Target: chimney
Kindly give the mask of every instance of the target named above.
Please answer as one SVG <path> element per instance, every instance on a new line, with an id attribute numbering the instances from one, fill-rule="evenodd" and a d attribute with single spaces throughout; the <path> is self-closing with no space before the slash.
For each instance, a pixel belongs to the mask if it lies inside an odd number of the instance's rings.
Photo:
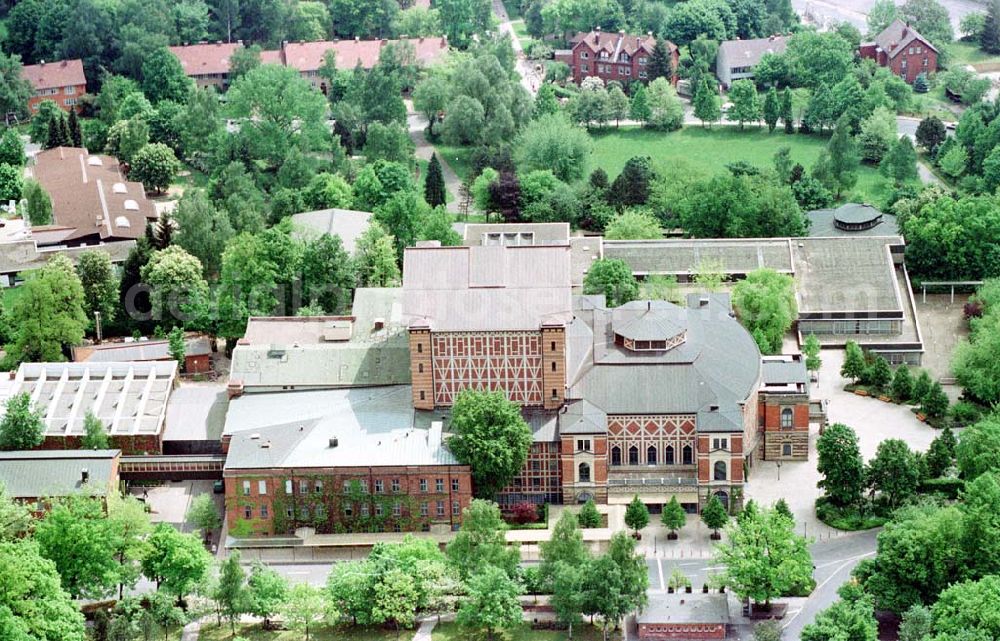
<path id="1" fill-rule="evenodd" d="M 39 63 L 40 66 L 45 66 L 46 62 L 44 59 L 42 60 L 40 60 Z"/>
<path id="2" fill-rule="evenodd" d="M 374 331 L 379 331 L 385 328 L 385 319 L 381 317 L 374 318 Z"/>
<path id="3" fill-rule="evenodd" d="M 704 295 L 699 298 L 699 307 L 704 307 L 709 305 L 710 299 L 707 295 Z"/>
<path id="4" fill-rule="evenodd" d="M 81 470 L 81 484 L 87 484 L 89 481 L 89 471 L 86 467 Z"/>
<path id="5" fill-rule="evenodd" d="M 337 437 L 333 437 L 329 439 L 329 446 L 330 448 L 334 448 L 338 447 L 339 443 L 339 441 Z"/>

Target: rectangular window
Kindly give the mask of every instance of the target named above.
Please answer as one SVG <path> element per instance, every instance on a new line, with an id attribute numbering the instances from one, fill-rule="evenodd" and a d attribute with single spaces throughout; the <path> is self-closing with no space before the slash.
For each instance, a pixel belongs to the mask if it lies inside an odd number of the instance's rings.
<path id="1" fill-rule="evenodd" d="M 419 487 L 421 492 L 426 493 L 428 490 L 428 484 L 426 479 L 420 479 L 419 483 Z"/>
<path id="2" fill-rule="evenodd" d="M 379 479 L 380 480 L 375 480 L 375 493 L 378 494 L 382 494 L 384 491 L 384 483 L 383 481 Z"/>
<path id="3" fill-rule="evenodd" d="M 455 478 L 454 478 L 452 479 L 451 480 L 451 484 L 452 492 L 458 492 L 460 488 L 459 485 L 459 479 Z"/>
<path id="4" fill-rule="evenodd" d="M 427 502 L 421 502 L 420 507 L 420 514 L 425 517 L 429 515 L 429 507 Z"/>
<path id="5" fill-rule="evenodd" d="M 288 494 L 292 494 L 293 492 L 293 487 L 292 480 L 286 480 L 285 483 L 285 493 Z"/>
<path id="6" fill-rule="evenodd" d="M 366 503 L 362 503 L 361 506 L 360 510 L 361 516 L 366 517 L 370 516 L 369 515 L 369 505 Z"/>
<path id="7" fill-rule="evenodd" d="M 324 505 L 320 504 L 315 507 L 316 518 L 322 520 L 326 520 L 326 511 Z"/>
<path id="8" fill-rule="evenodd" d="M 267 496 L 267 484 L 265 480 L 258 480 L 258 492 L 260 496 Z"/>
<path id="9" fill-rule="evenodd" d="M 247 521 L 248 520 L 252 518 L 252 507 L 248 505 L 244 507 L 244 517 Z"/>
<path id="10" fill-rule="evenodd" d="M 440 493 L 444 492 L 444 479 L 438 478 L 440 479 L 436 479 L 435 483 L 436 493 Z"/>
<path id="11" fill-rule="evenodd" d="M 349 494 L 351 485 L 350 481 L 344 481 L 342 485 L 344 494 Z"/>
<path id="12" fill-rule="evenodd" d="M 396 501 L 393 505 L 393 515 L 397 517 L 401 516 L 401 503 L 397 502 Z"/>
<path id="13" fill-rule="evenodd" d="M 581 52 L 581 56 L 580 54 L 581 59 L 589 59 L 589 53 L 587 52 Z"/>
<path id="14" fill-rule="evenodd" d="M 343 505 L 343 512 L 345 516 L 352 516 L 353 512 L 353 504 L 349 502 L 345 502 Z"/>
<path id="15" fill-rule="evenodd" d="M 65 95 L 74 95 L 76 91 L 76 87 L 71 85 L 72 86 L 65 86 L 64 91 Z"/>
<path id="16" fill-rule="evenodd" d="M 461 510 L 460 503 L 459 501 L 453 501 L 452 504 L 452 513 L 455 517 L 456 516 L 460 515 Z"/>
<path id="17" fill-rule="evenodd" d="M 368 493 L 368 480 L 363 478 L 360 482 L 361 487 L 361 491 L 366 494 Z"/>
<path id="18" fill-rule="evenodd" d="M 393 493 L 398 493 L 400 490 L 400 483 L 399 479 L 393 479 L 391 482 L 391 489 Z"/>
<path id="19" fill-rule="evenodd" d="M 244 480 L 242 483 L 242 492 L 244 496 L 249 496 L 251 491 L 251 484 L 249 480 Z"/>
<path id="20" fill-rule="evenodd" d="M 445 515 L 445 502 L 441 500 L 436 502 L 436 513 L 438 518 L 443 518 Z"/>
<path id="21" fill-rule="evenodd" d="M 323 482 L 317 479 L 314 483 L 314 487 L 313 489 L 314 493 L 321 493 L 323 489 Z"/>
<path id="22" fill-rule="evenodd" d="M 294 507 L 290 505 L 286 507 L 286 517 L 290 519 L 294 518 L 293 508 Z"/>
<path id="23" fill-rule="evenodd" d="M 306 480 L 299 480 L 299 494 L 308 494 L 309 490 L 309 482 Z"/>
<path id="24" fill-rule="evenodd" d="M 535 477 L 531 479 L 531 484 L 533 488 L 537 488 L 541 486 L 541 479 L 537 477 Z"/>
<path id="25" fill-rule="evenodd" d="M 375 516 L 381 517 L 383 514 L 383 508 L 381 504 L 382 503 L 376 503 L 374 507 L 374 510 Z"/>
<path id="26" fill-rule="evenodd" d="M 580 451 L 589 452 L 591 449 L 591 441 L 588 439 L 577 439 L 577 450 Z"/>
<path id="27" fill-rule="evenodd" d="M 260 515 L 262 519 L 266 519 L 269 517 L 268 506 L 267 504 L 262 504 L 260 507 Z"/>
<path id="28" fill-rule="evenodd" d="M 728 439 L 724 438 L 713 438 L 713 445 L 712 450 L 724 450 L 728 449 Z"/>
<path id="29" fill-rule="evenodd" d="M 625 67 L 624 72 L 626 76 L 630 76 L 631 74 L 631 68 L 626 68 Z"/>
<path id="30" fill-rule="evenodd" d="M 588 72 L 589 72 L 589 67 L 587 64 L 583 64 L 582 66 L 581 64 L 581 71 L 585 73 Z M 35 108 L 37 109 L 37 105 Z"/>
<path id="31" fill-rule="evenodd" d="M 308 520 L 310 515 L 310 511 L 308 506 L 302 506 L 300 510 L 300 518 L 303 520 Z"/>

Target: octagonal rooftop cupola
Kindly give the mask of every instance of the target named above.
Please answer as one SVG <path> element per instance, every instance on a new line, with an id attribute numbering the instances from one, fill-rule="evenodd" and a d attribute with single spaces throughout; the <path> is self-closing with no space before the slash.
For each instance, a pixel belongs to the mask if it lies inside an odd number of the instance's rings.
<path id="1" fill-rule="evenodd" d="M 633 301 L 613 310 L 612 327 L 615 344 L 630 351 L 637 352 L 667 351 L 685 342 L 687 332 L 685 311 L 674 304 L 661 301 Z"/>

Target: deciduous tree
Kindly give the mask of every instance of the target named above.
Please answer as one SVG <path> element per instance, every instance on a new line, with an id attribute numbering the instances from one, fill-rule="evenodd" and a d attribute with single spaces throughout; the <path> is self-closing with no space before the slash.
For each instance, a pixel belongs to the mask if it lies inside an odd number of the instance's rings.
<path id="1" fill-rule="evenodd" d="M 471 466 L 474 485 L 477 495 L 484 498 L 491 498 L 511 481 L 525 463 L 531 443 L 531 432 L 521 415 L 519 407 L 499 391 L 493 392 L 466 389 L 459 393 L 452 407 L 451 436 L 448 441 L 448 446 L 458 460 Z"/>
<path id="2" fill-rule="evenodd" d="M 158 195 L 168 187 L 180 168 L 180 164 L 171 148 L 161 143 L 153 143 L 145 146 L 135 153 L 132 159 L 129 175 L 131 179 L 141 182 L 147 191 L 155 190 Z"/>
<path id="3" fill-rule="evenodd" d="M 616 307 L 637 299 L 639 294 L 639 286 L 627 264 L 618 259 L 600 259 L 593 262 L 588 270 L 584 280 L 584 293 L 589 295 L 596 294 L 603 294 L 607 305 L 611 307 Z"/>
<path id="4" fill-rule="evenodd" d="M 521 587 L 501 568 L 492 565 L 478 566 L 469 578 L 467 585 L 467 594 L 458 611 L 456 621 L 461 626 L 479 630 L 484 633 L 487 641 L 493 641 L 497 632 L 520 625 L 522 618 L 522 610 L 518 597 L 521 593 Z"/>
<path id="5" fill-rule="evenodd" d="M 448 558 L 463 580 L 467 580 L 476 571 L 486 566 L 497 567 L 510 576 L 516 576 L 520 558 L 517 546 L 508 546 L 505 535 L 507 527 L 496 504 L 482 499 L 474 499 L 464 511 L 461 528 L 446 549 Z"/>
<path id="6" fill-rule="evenodd" d="M 748 274 L 746 279 L 739 281 L 733 289 L 733 304 L 743 325 L 748 329 L 764 354 L 780 353 L 784 336 L 798 315 L 793 281 L 790 276 L 767 269 L 759 269 Z"/>
<path id="7" fill-rule="evenodd" d="M 860 504 L 865 486 L 864 468 L 856 434 L 853 429 L 843 424 L 836 423 L 827 427 L 817 442 L 818 463 L 817 468 L 823 478 L 816 484 L 823 489 L 828 500 L 835 505 L 842 507 L 856 506 Z"/>

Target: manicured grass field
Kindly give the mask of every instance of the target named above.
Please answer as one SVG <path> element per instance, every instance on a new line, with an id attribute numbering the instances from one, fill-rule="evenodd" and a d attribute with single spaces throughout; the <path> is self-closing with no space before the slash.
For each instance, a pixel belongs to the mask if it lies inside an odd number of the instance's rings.
<path id="1" fill-rule="evenodd" d="M 465 180 L 471 171 L 471 155 L 475 147 L 449 146 L 435 142 L 434 146 L 439 157 L 445 160 L 460 179 Z"/>
<path id="2" fill-rule="evenodd" d="M 790 147 L 792 160 L 810 169 L 829 140 L 826 136 L 793 134 L 788 135 L 777 129 L 769 134 L 766 127 L 747 126 L 742 132 L 736 126 L 717 126 L 707 129 L 692 125 L 675 132 L 660 132 L 633 127 L 611 128 L 591 134 L 595 144 L 587 173 L 599 167 L 603 168 L 613 181 L 628 159 L 638 155 L 647 155 L 668 171 L 699 171 L 710 175 L 725 170 L 726 164 L 738 161 L 744 161 L 762 168 L 771 168 L 774 154 L 782 146 Z M 870 202 L 884 197 L 889 191 L 888 185 L 873 166 L 862 166 L 853 193 L 862 201 Z"/>
<path id="3" fill-rule="evenodd" d="M 532 630 L 529 625 L 525 624 L 518 628 L 509 631 L 509 641 L 565 641 L 567 637 L 567 632 L 560 630 Z M 434 629 L 432 635 L 432 641 L 470 641 L 477 637 L 473 632 L 452 622 L 445 622 L 437 625 Z M 603 637 L 601 631 L 598 627 L 583 623 L 573 627 L 573 639 L 577 641 L 601 641 Z M 611 631 L 608 639 L 621 639 L 621 631 Z"/>
<path id="4" fill-rule="evenodd" d="M 947 45 L 948 59 L 948 63 L 949 67 L 962 66 L 969 64 L 976 65 L 986 63 L 992 63 L 996 64 L 1000 63 L 1000 56 L 990 54 L 982 50 L 977 43 L 960 41 L 956 41 Z"/>
<path id="5" fill-rule="evenodd" d="M 310 629 L 310 641 L 396 641 L 397 635 L 396 631 L 377 627 L 341 627 L 318 626 Z M 305 638 L 302 633 L 285 630 L 277 631 L 265 631 L 260 624 L 236 624 L 236 636 L 252 641 L 301 641 Z M 214 622 L 202 625 L 199 637 L 199 641 L 222 641 L 231 639 L 231 629 L 228 623 L 218 626 Z M 402 629 L 399 634 L 400 641 L 411 641 L 414 631 Z"/>

